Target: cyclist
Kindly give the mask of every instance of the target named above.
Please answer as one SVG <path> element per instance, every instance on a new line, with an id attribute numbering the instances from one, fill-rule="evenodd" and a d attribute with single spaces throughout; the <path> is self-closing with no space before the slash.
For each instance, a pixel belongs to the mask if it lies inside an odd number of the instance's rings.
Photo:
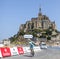
<path id="1" fill-rule="evenodd" d="M 31 41 L 29 42 L 30 46 L 31 55 L 34 56 L 34 43 L 35 42 Z"/>

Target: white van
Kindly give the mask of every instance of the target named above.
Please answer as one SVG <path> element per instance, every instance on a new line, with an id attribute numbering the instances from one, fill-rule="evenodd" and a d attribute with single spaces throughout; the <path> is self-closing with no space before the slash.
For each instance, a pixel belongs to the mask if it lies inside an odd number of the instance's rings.
<path id="1" fill-rule="evenodd" d="M 45 42 L 41 42 L 40 47 L 42 49 L 48 48 L 47 47 L 47 46 Z"/>

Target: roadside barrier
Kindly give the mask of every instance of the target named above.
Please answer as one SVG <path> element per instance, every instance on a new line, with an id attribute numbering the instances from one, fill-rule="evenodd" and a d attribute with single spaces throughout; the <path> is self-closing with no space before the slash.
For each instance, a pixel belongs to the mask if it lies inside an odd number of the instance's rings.
<path id="1" fill-rule="evenodd" d="M 8 47 L 2 47 L 0 48 L 2 57 L 12 56 L 11 55 L 10 48 Z"/>
<path id="2" fill-rule="evenodd" d="M 24 52 L 22 47 L 12 47 L 14 48 L 6 47 L 1 47 L 0 50 L 0 57 L 9 57 L 15 55 L 17 55 L 24 54 Z"/>
<path id="3" fill-rule="evenodd" d="M 1 47 L 0 50 L 0 57 L 2 57 L 1 51 Z"/>
<path id="4" fill-rule="evenodd" d="M 6 47 L 0 47 L 0 57 L 8 57 L 16 55 L 19 55 L 30 52 L 30 47 L 12 47 L 14 48 Z M 35 46 L 34 49 L 34 51 L 39 51 L 37 52 L 41 51 L 41 50 L 39 46 Z"/>
<path id="5" fill-rule="evenodd" d="M 30 47 L 23 47 L 24 53 L 30 52 Z M 41 51 L 40 46 L 35 46 L 34 49 L 35 52 L 37 52 Z"/>
<path id="6" fill-rule="evenodd" d="M 22 47 L 17 47 L 18 51 L 18 53 L 19 55 L 24 54 L 24 51 Z"/>
<path id="7" fill-rule="evenodd" d="M 11 56 L 16 55 L 18 55 L 18 52 L 17 47 L 12 47 L 14 48 L 10 48 L 11 54 Z"/>
<path id="8" fill-rule="evenodd" d="M 36 46 L 35 48 L 34 46 L 34 51 L 38 52 L 41 51 L 40 46 Z"/>

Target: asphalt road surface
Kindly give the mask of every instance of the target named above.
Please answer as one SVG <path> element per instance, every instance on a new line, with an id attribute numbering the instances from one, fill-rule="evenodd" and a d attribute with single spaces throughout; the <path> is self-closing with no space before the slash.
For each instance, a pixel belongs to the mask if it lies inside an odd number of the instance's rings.
<path id="1" fill-rule="evenodd" d="M 35 52 L 35 56 L 33 57 L 31 57 L 30 53 L 27 53 L 23 55 L 12 56 L 10 57 L 0 58 L 3 59 L 60 59 L 60 48 L 57 48 L 53 47 L 55 48 L 50 47 L 46 49 L 41 49 L 43 50 L 39 52 Z"/>

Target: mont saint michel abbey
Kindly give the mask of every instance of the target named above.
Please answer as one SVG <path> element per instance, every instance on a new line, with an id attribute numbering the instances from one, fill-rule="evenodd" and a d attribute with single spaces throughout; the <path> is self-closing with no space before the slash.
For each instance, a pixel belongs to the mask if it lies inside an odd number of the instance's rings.
<path id="1" fill-rule="evenodd" d="M 30 18 L 32 19 L 28 21 L 24 24 L 21 24 L 20 29 L 20 30 L 24 30 L 24 32 L 25 32 L 35 29 L 39 29 L 44 30 L 50 28 L 48 27 L 53 27 L 51 28 L 56 29 L 55 21 L 53 22 L 50 21 L 49 17 L 47 17 L 47 16 L 42 14 L 41 9 L 40 7 L 39 10 L 38 17 L 32 18 Z"/>

